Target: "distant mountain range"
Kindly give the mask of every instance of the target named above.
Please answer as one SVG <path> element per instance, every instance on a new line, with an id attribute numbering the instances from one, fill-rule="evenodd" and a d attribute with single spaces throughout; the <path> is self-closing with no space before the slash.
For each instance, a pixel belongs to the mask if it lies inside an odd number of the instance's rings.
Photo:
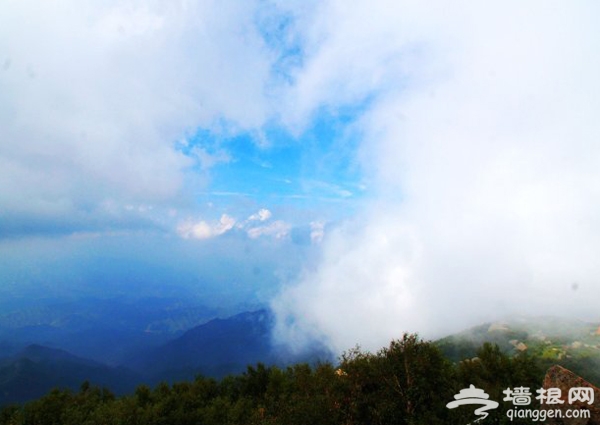
<path id="1" fill-rule="evenodd" d="M 153 379 L 182 379 L 200 373 L 204 375 L 220 377 L 230 373 L 237 373 L 243 371 L 247 365 L 259 362 L 270 363 L 275 360 L 270 338 L 274 318 L 266 309 L 255 312 L 247 312 L 225 319 L 215 319 L 204 324 L 193 328 L 174 340 L 131 359 L 126 365 Z"/>
<path id="2" fill-rule="evenodd" d="M 194 378 L 197 374 L 219 378 L 232 374 L 241 373 L 250 365 L 260 363 L 271 365 L 284 365 L 301 362 L 329 361 L 333 359 L 331 352 L 324 347 L 315 347 L 307 354 L 300 356 L 285 352 L 273 346 L 271 337 L 276 318 L 269 310 L 264 309 L 252 312 L 246 312 L 224 319 L 215 319 L 193 328 L 177 338 L 161 346 L 145 352 L 125 363 L 126 366 L 145 376 L 153 382 L 164 380 L 169 381 Z"/>
<path id="3" fill-rule="evenodd" d="M 115 393 L 131 392 L 138 384 L 144 383 L 152 385 L 162 381 L 172 382 L 194 378 L 198 374 L 217 378 L 244 372 L 248 365 L 259 363 L 282 366 L 300 362 L 333 361 L 332 354 L 324 347 L 314 347 L 303 358 L 281 350 L 272 344 L 271 337 L 275 319 L 272 313 L 265 309 L 242 313 L 226 318 L 214 318 L 180 331 L 183 324 L 202 320 L 199 312 L 189 314 L 187 318 L 183 312 L 159 313 L 156 323 L 168 323 L 178 331 L 156 331 L 145 323 L 144 312 L 136 312 L 129 304 L 127 313 L 115 311 L 105 327 L 99 327 L 100 315 L 94 317 L 93 326 L 75 326 L 72 321 L 35 325 L 30 319 L 20 318 L 23 328 L 13 327 L 12 332 L 22 329 L 21 339 L 7 339 L 6 320 L 0 322 L 6 326 L 0 340 L 0 405 L 37 398 L 55 386 L 75 390 L 85 381 L 110 388 Z M 562 364 L 594 383 L 600 383 L 600 329 L 598 324 L 552 318 L 527 319 L 488 323 L 436 341 L 436 343 L 448 358 L 454 361 L 475 357 L 478 349 L 485 342 L 495 343 L 507 354 L 529 353 L 550 364 Z M 79 354 L 96 350 L 93 361 Z M 121 359 L 110 365 L 96 359 Z M 36 343 L 19 348 L 20 344 L 29 339 Z M 78 348 L 78 353 L 72 354 L 70 347 Z M 47 339 L 53 347 L 42 346 Z M 149 339 L 136 339 L 147 334 Z M 139 317 L 138 323 L 130 317 Z M 164 318 L 170 315 L 173 321 Z"/>
<path id="4" fill-rule="evenodd" d="M 142 379 L 139 375 L 125 368 L 114 368 L 86 359 L 80 358 L 62 350 L 52 349 L 38 345 L 31 345 L 15 355 L 0 361 L 0 405 L 28 400 L 40 397 L 55 387 L 77 389 L 83 382 L 88 381 L 100 386 L 110 388 L 114 393 L 121 394 L 131 392 Z"/>
<path id="5" fill-rule="evenodd" d="M 111 365 L 119 365 L 140 350 L 146 350 L 160 345 L 180 335 L 189 329 L 212 319 L 219 313 L 215 310 L 184 299 L 170 298 L 143 298 L 135 299 L 119 297 L 106 299 L 91 298 L 68 302 L 45 303 L 0 314 L 0 358 L 15 354 L 21 349 L 33 343 L 68 351 L 80 357 L 88 358 Z"/>
<path id="6" fill-rule="evenodd" d="M 75 356 L 65 351 L 32 345 L 15 355 L 0 361 L 0 405 L 12 402 L 20 402 L 39 397 L 53 387 L 65 387 L 75 390 L 86 380 L 95 385 L 105 386 L 118 393 L 131 391 L 139 383 L 155 384 L 161 381 L 174 381 L 194 378 L 197 374 L 219 378 L 231 374 L 243 372 L 247 366 L 258 363 L 283 365 L 304 361 L 331 360 L 331 354 L 324 348 L 316 349 L 303 358 L 279 351 L 271 343 L 271 334 L 275 319 L 271 312 L 265 309 L 254 312 L 246 312 L 224 319 L 215 319 L 194 327 L 176 338 L 153 348 L 142 347 L 119 367 L 110 367 L 95 361 Z"/>

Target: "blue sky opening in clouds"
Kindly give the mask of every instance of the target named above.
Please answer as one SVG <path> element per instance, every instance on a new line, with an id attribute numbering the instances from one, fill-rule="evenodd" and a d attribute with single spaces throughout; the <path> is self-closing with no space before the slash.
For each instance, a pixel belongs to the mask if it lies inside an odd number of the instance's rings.
<path id="1" fill-rule="evenodd" d="M 598 6 L 592 1 L 473 2 L 351 1 L 240 1 L 106 2 L 84 1 L 41 2 L 26 0 L 0 3 L 0 252 L 0 290 L 8 297 L 22 292 L 32 297 L 145 292 L 196 294 L 204 302 L 234 307 L 269 302 L 280 318 L 276 337 L 298 347 L 317 338 L 339 351 L 359 343 L 375 349 L 407 330 L 434 336 L 501 315 L 524 311 L 537 314 L 558 313 L 591 318 L 600 289 L 600 271 L 596 263 L 600 237 L 599 171 L 600 43 L 597 26 Z"/>
<path id="2" fill-rule="evenodd" d="M 211 213 L 227 212 L 235 214 L 236 205 L 244 204 L 249 208 L 264 206 L 289 210 L 285 218 L 295 224 L 306 224 L 312 219 L 342 220 L 352 215 L 368 193 L 357 159 L 360 134 L 353 130 L 357 120 L 368 107 L 368 101 L 358 105 L 349 105 L 332 112 L 324 108 L 316 111 L 310 125 L 299 134 L 293 134 L 280 125 L 272 123 L 266 125 L 257 132 L 233 132 L 221 129 L 216 131 L 201 128 L 177 144 L 177 149 L 194 160 L 195 164 L 189 171 L 193 176 L 204 175 L 205 184 L 195 188 L 196 203 L 201 206 L 211 205 Z"/>

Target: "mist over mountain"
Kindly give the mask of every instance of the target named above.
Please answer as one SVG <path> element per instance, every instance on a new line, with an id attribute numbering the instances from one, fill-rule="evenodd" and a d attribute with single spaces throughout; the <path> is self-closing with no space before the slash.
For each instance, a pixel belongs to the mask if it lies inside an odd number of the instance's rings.
<path id="1" fill-rule="evenodd" d="M 600 384 L 600 322 L 592 322 L 556 316 L 518 316 L 476 326 L 455 334 L 437 340 L 436 344 L 448 358 L 456 362 L 476 357 L 478 349 L 485 343 L 490 343 L 498 346 L 501 351 L 510 356 L 517 356 L 523 354 L 538 359 L 542 367 L 548 367 L 558 364 L 574 371 L 597 385 Z"/>
<path id="2" fill-rule="evenodd" d="M 131 381 L 155 383 L 161 380 L 191 379 L 197 373 L 219 378 L 257 362 L 278 365 L 335 358 L 356 345 L 372 354 L 396 338 L 415 332 L 427 339 L 438 339 L 478 325 L 469 333 L 438 341 L 449 358 L 475 357 L 477 344 L 490 340 L 501 347 L 485 346 L 489 362 L 531 352 L 547 362 L 575 363 L 599 370 L 597 336 L 589 325 L 598 322 L 600 230 L 600 2 L 537 0 L 414 2 L 401 0 L 205 1 L 144 2 L 129 0 L 102 2 L 0 1 L 0 360 L 0 397 L 20 401 L 53 384 L 74 388 L 79 380 L 92 379 L 126 389 Z M 558 320 L 530 325 L 497 320 L 522 313 L 559 316 L 588 322 L 564 325 Z M 339 407 L 342 398 L 321 403 L 326 414 Z M 331 365 L 322 369 L 330 384 L 336 373 Z M 312 373 L 301 365 L 288 374 Z M 351 414 L 341 423 L 360 423 Z M 260 406 L 253 413 L 264 423 Z M 494 381 L 496 392 L 507 382 Z"/>
<path id="3" fill-rule="evenodd" d="M 228 318 L 212 320 L 189 330 L 179 337 L 160 346 L 127 361 L 125 365 L 149 377 L 154 381 L 164 379 L 171 381 L 175 379 L 191 379 L 197 374 L 219 378 L 229 374 L 243 372 L 248 365 L 259 363 L 284 366 L 300 361 L 328 361 L 333 359 L 333 355 L 324 346 L 316 347 L 300 356 L 295 355 L 281 347 L 274 345 L 272 335 L 275 318 L 271 311 L 264 309 L 252 312 L 245 312 Z"/>
<path id="4" fill-rule="evenodd" d="M 77 313 L 78 320 L 54 322 L 54 309 L 31 311 L 27 314 L 9 316 L 3 324 L 30 325 L 42 317 L 54 326 L 15 327 L 12 334 L 3 334 L 0 356 L 0 404 L 35 399 L 54 387 L 69 388 L 75 392 L 84 381 L 107 387 L 117 393 L 127 393 L 140 384 L 154 385 L 163 382 L 189 381 L 200 375 L 219 379 L 231 374 L 242 374 L 249 365 L 263 364 L 284 367 L 299 363 L 337 362 L 339 358 L 324 345 L 315 345 L 302 352 L 290 351 L 287 345 L 279 345 L 274 337 L 276 318 L 272 311 L 263 309 L 204 320 L 198 325 L 191 324 L 198 318 L 196 310 L 171 308 L 168 315 L 159 306 L 183 306 L 179 303 L 162 301 L 148 302 L 147 307 L 155 313 L 147 317 L 148 311 L 132 308 L 136 303 L 114 300 L 89 310 L 87 318 L 94 317 L 93 323 L 102 320 L 111 325 L 100 333 Z M 507 356 L 525 354 L 537 357 L 543 365 L 561 364 L 593 382 L 600 382 L 600 324 L 557 317 L 529 317 L 523 316 L 483 324 L 434 342 L 450 360 L 457 362 L 474 357 L 485 342 L 496 343 Z M 137 339 L 115 325 L 124 322 L 134 331 L 150 317 L 156 320 L 149 323 L 171 324 L 150 333 L 152 339 Z M 71 346 L 94 354 L 93 358 L 72 354 Z M 115 353 L 121 353 L 121 361 L 109 363 L 95 360 L 99 358 L 116 358 Z M 33 340 L 34 344 L 17 349 L 25 340 Z M 53 342 L 51 347 L 43 346 L 45 340 Z M 120 310 L 126 303 L 130 308 L 124 312 Z M 23 332 L 19 338 L 10 339 L 19 332 Z"/>

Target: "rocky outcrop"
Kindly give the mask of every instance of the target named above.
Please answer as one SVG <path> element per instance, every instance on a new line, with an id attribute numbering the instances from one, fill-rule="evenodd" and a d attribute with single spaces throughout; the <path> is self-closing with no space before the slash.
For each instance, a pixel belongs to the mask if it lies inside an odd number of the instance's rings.
<path id="1" fill-rule="evenodd" d="M 561 390 L 561 398 L 564 402 L 563 404 L 545 405 L 543 407 L 549 409 L 554 409 L 558 408 L 564 412 L 569 409 L 585 409 L 590 411 L 590 418 L 580 419 L 554 419 L 546 421 L 546 425 L 600 425 L 600 389 L 596 387 L 579 376 L 567 369 L 556 365 L 547 370 L 543 384 L 543 389 L 558 388 Z M 592 388 L 594 395 L 594 400 L 592 404 L 579 400 L 573 402 L 569 405 L 568 398 L 570 388 L 582 388 Z"/>

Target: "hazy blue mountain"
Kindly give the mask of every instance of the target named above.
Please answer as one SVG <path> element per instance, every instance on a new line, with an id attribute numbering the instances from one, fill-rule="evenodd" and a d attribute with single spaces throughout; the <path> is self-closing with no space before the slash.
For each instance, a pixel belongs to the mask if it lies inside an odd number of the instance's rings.
<path id="1" fill-rule="evenodd" d="M 32 344 L 39 344 L 68 351 L 82 357 L 113 365 L 119 364 L 136 352 L 160 345 L 180 335 L 185 331 L 216 316 L 216 310 L 202 306 L 193 300 L 173 298 L 144 298 L 134 299 L 121 297 L 107 299 L 89 298 L 65 302 L 55 302 L 43 303 L 0 313 L 0 358 Z"/>
<path id="2" fill-rule="evenodd" d="M 247 366 L 258 363 L 283 365 L 299 361 L 331 360 L 331 354 L 322 347 L 316 348 L 303 357 L 294 356 L 280 351 L 272 345 L 271 336 L 275 318 L 271 312 L 263 309 L 258 311 L 246 312 L 224 319 L 215 319 L 188 331 L 181 336 L 152 351 L 131 360 L 126 365 L 157 380 L 164 379 L 171 381 L 179 379 L 193 378 L 197 374 L 215 377 L 222 377 L 228 374 L 239 373 L 245 370 Z"/>
<path id="3" fill-rule="evenodd" d="M 115 368 L 109 367 L 94 361 L 75 356 L 67 352 L 37 345 L 31 345 L 14 356 L 0 360 L 0 405 L 16 402 L 20 402 L 40 397 L 54 387 L 67 388 L 77 390 L 84 381 L 88 381 L 92 384 L 110 388 L 114 393 L 121 394 L 131 392 L 142 379 L 139 375 L 123 367 Z"/>
<path id="4" fill-rule="evenodd" d="M 104 303 L 90 305 L 87 313 L 80 307 L 44 308 L 15 315 L 4 315 L 0 320 L 5 327 L 0 334 L 5 339 L 0 341 L 0 369 L 0 401 L 19 401 L 37 397 L 55 386 L 77 388 L 84 381 L 88 380 L 97 385 L 105 385 L 116 392 L 132 389 L 136 384 L 192 379 L 198 374 L 219 378 L 231 374 L 243 372 L 249 365 L 258 363 L 284 365 L 302 361 L 331 360 L 331 354 L 322 347 L 316 347 L 301 357 L 274 347 L 270 341 L 275 319 L 269 310 L 245 312 L 229 317 L 213 319 L 189 328 L 184 332 L 174 330 L 199 320 L 202 314 L 190 311 L 187 317 L 181 306 L 175 306 L 169 316 L 164 308 L 166 303 L 148 307 L 142 304 L 127 304 L 121 301 L 108 300 Z M 158 329 L 159 323 L 170 328 L 166 330 Z M 36 343 L 17 351 L 28 342 Z M 156 320 L 147 324 L 153 316 Z"/>
<path id="5" fill-rule="evenodd" d="M 127 365 L 149 376 L 177 379 L 193 376 L 198 373 L 210 376 L 220 376 L 244 370 L 247 364 L 259 362 L 269 363 L 273 359 L 270 341 L 270 334 L 273 319 L 270 313 L 265 310 L 254 312 L 245 312 L 226 319 L 215 319 L 189 330 L 179 337 L 155 349 L 131 359 Z"/>

